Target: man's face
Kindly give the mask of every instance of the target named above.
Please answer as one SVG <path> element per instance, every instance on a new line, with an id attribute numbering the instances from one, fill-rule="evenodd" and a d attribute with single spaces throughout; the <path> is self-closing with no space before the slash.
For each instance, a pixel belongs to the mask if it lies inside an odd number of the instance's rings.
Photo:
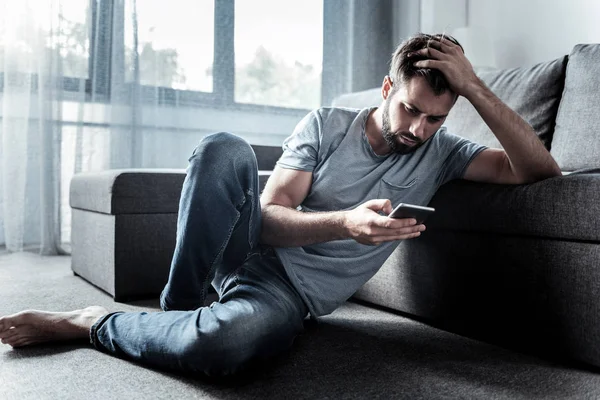
<path id="1" fill-rule="evenodd" d="M 416 76 L 405 83 L 396 82 L 395 90 L 392 90 L 390 82 L 389 94 L 385 100 L 382 115 L 382 135 L 392 151 L 402 154 L 406 154 L 414 151 L 425 143 L 441 126 L 455 101 L 455 96 L 452 92 L 448 91 L 440 95 L 436 96 L 427 82 L 423 77 Z"/>

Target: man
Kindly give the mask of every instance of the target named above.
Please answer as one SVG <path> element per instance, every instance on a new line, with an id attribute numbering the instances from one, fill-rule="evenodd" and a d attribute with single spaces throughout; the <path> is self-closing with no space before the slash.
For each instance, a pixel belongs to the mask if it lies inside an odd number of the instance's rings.
<path id="1" fill-rule="evenodd" d="M 560 175 L 560 170 L 528 124 L 493 95 L 476 76 L 461 47 L 453 38 L 420 34 L 401 45 L 394 54 L 390 71 L 382 83 L 382 106 L 360 110 L 321 108 L 305 117 L 284 144 L 284 151 L 259 201 L 256 158 L 247 142 L 225 132 L 206 137 L 193 153 L 181 196 L 176 247 L 168 282 L 161 296 L 162 313 L 110 313 L 98 306 L 66 313 L 28 311 L 0 318 L 0 339 L 14 348 L 44 341 L 88 337 L 99 350 L 157 367 L 214 374 L 229 374 L 257 359 L 268 358 L 290 347 L 295 337 L 302 332 L 304 317 L 327 315 L 345 301 L 376 272 L 400 241 L 417 237 L 426 227 L 412 219 L 392 219 L 387 216 L 398 202 L 426 205 L 440 185 L 457 177 L 476 181 L 519 184 Z M 488 149 L 447 132 L 442 125 L 458 96 L 464 96 L 471 102 L 506 150 Z M 219 295 L 219 301 L 203 308 L 206 291 L 211 282 Z"/>

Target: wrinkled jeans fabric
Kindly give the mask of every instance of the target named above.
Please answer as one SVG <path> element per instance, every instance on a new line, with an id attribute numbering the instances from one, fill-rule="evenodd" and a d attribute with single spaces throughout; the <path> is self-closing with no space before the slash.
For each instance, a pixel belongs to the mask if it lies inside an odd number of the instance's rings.
<path id="1" fill-rule="evenodd" d="M 160 297 L 162 312 L 116 312 L 103 317 L 90 329 L 91 342 L 100 350 L 152 366 L 189 372 L 202 372 L 209 375 L 224 375 L 237 372 L 251 361 L 267 359 L 289 349 L 295 337 L 303 331 L 303 322 L 308 313 L 308 309 L 290 282 L 273 249 L 258 243 L 261 229 L 261 216 L 257 160 L 250 145 L 237 136 L 226 133 L 217 133 L 204 138 L 191 156 L 180 200 L 177 231 L 177 241 L 168 281 Z M 209 306 L 203 306 L 211 282 L 220 299 Z"/>

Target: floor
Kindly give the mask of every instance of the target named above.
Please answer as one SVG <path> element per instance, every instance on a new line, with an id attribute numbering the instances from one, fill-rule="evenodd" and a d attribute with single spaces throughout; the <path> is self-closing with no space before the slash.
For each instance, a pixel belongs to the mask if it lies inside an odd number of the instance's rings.
<path id="1" fill-rule="evenodd" d="M 0 343 L 0 399 L 150 399 L 183 398 L 187 399 L 272 398 L 299 399 L 388 399 L 392 398 L 421 399 L 467 398 L 472 399 L 600 399 L 600 374 L 584 369 L 557 363 L 532 356 L 518 353 L 439 330 L 396 314 L 353 303 L 348 303 L 316 324 L 308 324 L 306 333 L 299 337 L 291 353 L 250 374 L 225 381 L 210 381 L 198 376 L 186 376 L 148 368 L 98 352 L 85 341 L 73 343 L 49 344 L 16 350 Z M 115 303 L 110 296 L 73 274 L 70 269 L 70 257 L 43 257 L 30 253 L 0 254 L 0 316 L 26 309 L 69 310 L 96 304 L 113 311 L 120 310 L 134 312 L 159 310 L 157 300 L 128 303 Z"/>

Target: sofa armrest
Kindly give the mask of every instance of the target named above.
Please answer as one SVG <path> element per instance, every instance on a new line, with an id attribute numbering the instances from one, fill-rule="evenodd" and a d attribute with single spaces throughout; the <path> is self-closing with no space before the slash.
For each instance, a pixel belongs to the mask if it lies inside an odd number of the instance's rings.
<path id="1" fill-rule="evenodd" d="M 149 214 L 174 213 L 178 212 L 180 194 L 185 177 L 185 169 L 122 169 L 77 174 L 71 181 L 70 192 L 70 204 L 72 208 L 108 214 Z M 259 171 L 259 183 L 261 192 L 272 171 Z"/>
<path id="2" fill-rule="evenodd" d="M 448 230 L 533 236 L 567 240 L 578 240 L 600 242 L 600 222 L 597 217 L 600 213 L 600 171 L 590 170 L 544 180 L 533 184 L 517 185 L 503 185 L 478 183 L 461 180 L 449 182 L 440 188 L 429 205 L 436 208 L 436 213 L 428 219 L 427 225 L 428 229 Z"/>
<path id="3" fill-rule="evenodd" d="M 169 169 L 121 169 L 77 174 L 72 179 L 70 189 L 70 204 L 72 208 L 87 210 L 106 214 L 167 213 L 177 212 L 180 193 L 185 176 L 185 170 Z"/>

